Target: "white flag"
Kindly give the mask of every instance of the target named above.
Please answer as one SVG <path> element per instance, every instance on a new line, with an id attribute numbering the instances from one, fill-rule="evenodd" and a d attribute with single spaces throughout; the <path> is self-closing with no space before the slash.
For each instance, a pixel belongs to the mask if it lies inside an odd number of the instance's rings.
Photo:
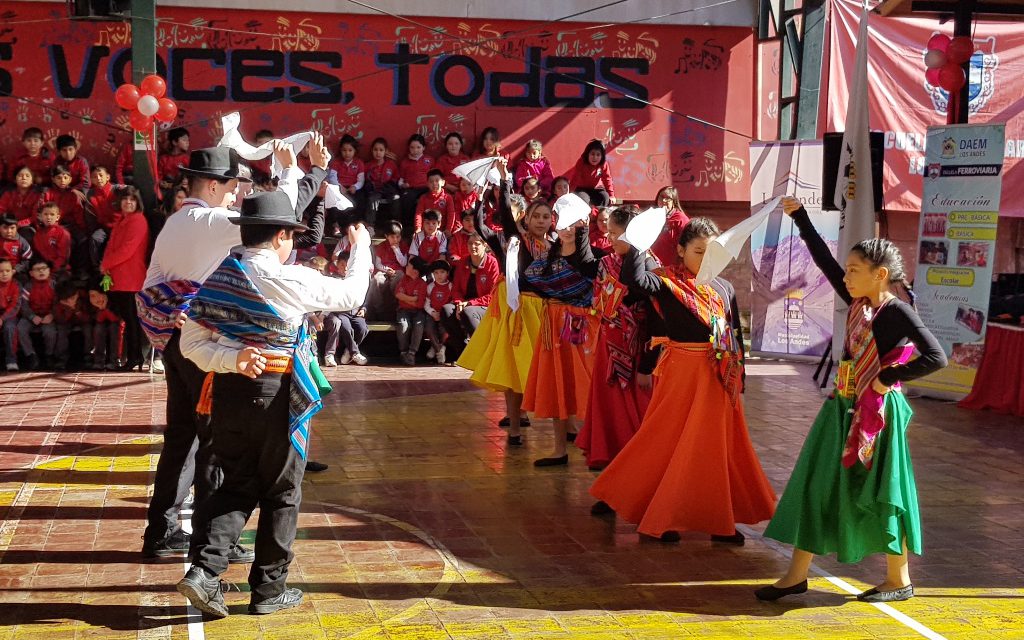
<path id="1" fill-rule="evenodd" d="M 759 212 L 734 226 L 707 244 L 704 256 L 699 271 L 696 275 L 695 279 L 698 284 L 708 284 L 721 273 L 730 262 L 738 257 L 743 247 L 754 231 L 764 224 L 770 215 L 778 206 L 783 196 L 779 196 L 764 205 Z"/>
<path id="2" fill-rule="evenodd" d="M 256 147 L 245 141 L 238 129 L 240 125 L 240 115 L 238 111 L 222 116 L 222 128 L 224 133 L 217 146 L 230 148 L 235 150 L 241 158 L 251 161 L 263 159 L 273 154 L 273 140 Z M 280 139 L 284 142 L 291 145 L 296 156 L 301 152 L 312 138 L 313 132 L 305 131 Z M 272 177 L 279 177 L 283 169 L 274 157 L 272 163 Z M 330 154 L 328 154 L 328 162 L 330 159 Z"/>
<path id="3" fill-rule="evenodd" d="M 619 239 L 634 247 L 640 252 L 647 252 L 663 231 L 668 214 L 664 208 L 659 207 L 648 209 L 634 217 L 627 225 L 625 231 Z"/>
<path id="4" fill-rule="evenodd" d="M 845 127 L 840 155 L 834 204 L 841 212 L 837 260 L 843 265 L 851 248 L 861 240 L 875 237 L 875 216 L 870 141 L 868 83 L 869 13 L 866 4 L 861 14 L 853 72 L 848 99 Z M 847 305 L 836 295 L 832 354 L 835 361 L 841 357 L 844 343 Z"/>
<path id="5" fill-rule="evenodd" d="M 459 165 L 453 169 L 453 173 L 461 178 L 465 178 L 472 184 L 479 187 L 484 187 L 489 180 L 489 176 L 492 171 L 497 172 L 494 166 L 497 158 L 490 157 L 470 161 Z"/>

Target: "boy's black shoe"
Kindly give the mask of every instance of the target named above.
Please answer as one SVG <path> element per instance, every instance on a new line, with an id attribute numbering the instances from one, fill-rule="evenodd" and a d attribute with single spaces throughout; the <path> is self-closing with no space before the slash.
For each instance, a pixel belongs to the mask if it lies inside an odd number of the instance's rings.
<path id="1" fill-rule="evenodd" d="M 319 462 L 308 460 L 305 465 L 305 472 L 320 472 L 324 471 L 328 469 L 328 465 Z"/>
<path id="2" fill-rule="evenodd" d="M 303 597 L 303 592 L 296 588 L 286 588 L 285 591 L 276 597 L 259 601 L 251 601 L 248 608 L 249 613 L 255 615 L 261 615 L 270 614 L 280 610 L 298 606 L 302 603 Z"/>
<path id="3" fill-rule="evenodd" d="M 186 554 L 189 550 L 191 536 L 180 528 L 162 540 L 156 541 L 145 541 L 142 550 L 143 556 L 147 558 L 163 558 Z"/>
<path id="4" fill-rule="evenodd" d="M 184 578 L 176 584 L 177 591 L 186 597 L 195 608 L 216 618 L 224 618 L 230 614 L 224 602 L 219 578 L 208 576 L 203 568 L 193 565 L 187 572 Z"/>

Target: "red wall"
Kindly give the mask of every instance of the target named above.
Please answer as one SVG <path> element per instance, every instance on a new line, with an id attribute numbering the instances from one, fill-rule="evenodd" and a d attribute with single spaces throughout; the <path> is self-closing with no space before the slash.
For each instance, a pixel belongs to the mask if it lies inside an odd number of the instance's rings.
<path id="1" fill-rule="evenodd" d="M 474 141 L 484 126 L 498 126 L 506 150 L 518 155 L 527 138 L 540 138 L 557 174 L 567 171 L 590 139 L 601 138 L 611 149 L 609 157 L 619 197 L 648 200 L 663 184 L 675 183 L 685 201 L 749 200 L 747 139 L 630 100 L 627 96 L 641 96 L 661 106 L 751 135 L 754 118 L 753 37 L 749 29 L 635 25 L 595 28 L 588 24 L 556 25 L 560 31 L 546 32 L 527 22 L 445 19 L 418 19 L 453 35 L 478 42 L 473 46 L 390 17 L 159 8 L 159 18 L 180 24 L 160 24 L 157 34 L 159 65 L 182 112 L 176 124 L 190 128 L 193 148 L 213 144 L 219 134 L 219 114 L 243 110 L 243 132 L 249 135 L 263 127 L 285 134 L 312 127 L 335 139 L 348 132 L 365 141 L 382 134 L 400 151 L 410 133 L 424 133 L 436 154 L 445 133 L 454 129 Z M 14 3 L 0 17 L 0 91 L 70 111 L 70 118 L 12 98 L 0 98 L 0 150 L 8 159 L 18 150 L 21 130 L 38 125 L 49 139 L 66 132 L 79 136 L 87 159 L 109 162 L 129 135 L 96 123 L 125 127 L 127 118 L 112 102 L 113 89 L 130 76 L 130 33 L 123 23 L 70 23 L 62 6 L 48 3 Z M 394 63 L 406 48 L 409 55 L 451 53 L 396 69 Z M 582 86 L 557 72 L 587 79 L 612 91 Z M 52 23 L 17 24 L 52 17 Z M 212 25 L 216 31 L 191 25 Z"/>

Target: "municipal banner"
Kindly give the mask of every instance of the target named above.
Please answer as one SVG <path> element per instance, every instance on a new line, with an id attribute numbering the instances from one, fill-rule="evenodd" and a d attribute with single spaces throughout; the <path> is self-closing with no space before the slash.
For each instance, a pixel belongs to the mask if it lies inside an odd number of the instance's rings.
<path id="1" fill-rule="evenodd" d="M 914 281 L 918 309 L 922 320 L 943 346 L 950 362 L 947 368 L 912 384 L 928 395 L 959 400 L 971 390 L 983 350 L 996 245 L 997 225 L 1000 209 L 1005 134 L 1003 125 L 956 125 L 928 128 L 926 154 L 927 160 L 919 234 L 919 260 Z"/>
<path id="2" fill-rule="evenodd" d="M 884 205 L 887 210 L 917 212 L 922 211 L 922 178 L 925 167 L 925 133 L 928 127 L 946 123 L 947 91 L 928 83 L 925 77 L 924 57 L 930 37 L 938 32 L 952 37 L 953 21 L 941 24 L 933 18 L 885 18 L 872 14 L 870 20 L 871 53 L 868 62 L 870 121 L 873 130 L 884 132 L 885 168 L 883 179 Z M 971 123 L 1000 123 L 1006 126 L 1004 184 L 1000 215 L 1020 217 L 1024 215 L 1024 116 L 1020 101 L 1024 91 L 1024 30 L 1019 22 L 995 22 L 979 19 L 972 25 L 972 36 L 979 50 L 970 61 L 969 92 L 969 113 Z M 847 105 L 862 5 L 862 0 L 834 0 L 831 4 L 827 131 L 843 131 L 847 122 Z"/>
<path id="3" fill-rule="evenodd" d="M 757 354 L 783 356 L 822 356 L 833 334 L 833 291 L 826 278 L 816 266 L 791 219 L 783 214 L 781 208 L 769 217 L 767 225 L 760 228 L 751 236 L 752 282 L 751 351 Z M 821 141 L 750 143 L 752 213 L 777 196 L 792 195 L 802 202 L 815 226 L 835 253 L 838 244 L 839 212 L 821 212 L 822 145 Z"/>
<path id="4" fill-rule="evenodd" d="M 211 145 L 219 138 L 221 115 L 241 111 L 243 136 L 250 141 L 261 128 L 282 135 L 309 128 L 323 133 L 333 147 L 344 133 L 361 140 L 364 159 L 375 136 L 385 136 L 397 157 L 404 157 L 410 134 L 423 134 L 432 157 L 444 153 L 446 133 L 457 132 L 467 138 L 466 155 L 475 156 L 483 129 L 493 125 L 500 130 L 503 152 L 518 161 L 528 140 L 539 139 L 556 175 L 568 173 L 591 138 L 605 142 L 616 198 L 650 200 L 662 186 L 674 185 L 683 200 L 744 202 L 748 195 L 747 143 L 754 124 L 753 77 L 754 37 L 749 28 L 645 24 L 543 23 L 463 17 L 419 17 L 413 23 L 390 16 L 272 10 L 160 6 L 156 28 L 157 67 L 180 111 L 176 125 L 188 128 L 193 149 Z M 130 139 L 127 114 L 114 104 L 113 91 L 131 78 L 131 27 L 125 22 L 70 21 L 66 2 L 6 2 L 0 12 L 0 158 L 11 160 L 21 152 L 21 133 L 26 127 L 42 128 L 46 141 L 66 132 L 81 140 L 81 154 L 93 163 L 110 164 Z"/>

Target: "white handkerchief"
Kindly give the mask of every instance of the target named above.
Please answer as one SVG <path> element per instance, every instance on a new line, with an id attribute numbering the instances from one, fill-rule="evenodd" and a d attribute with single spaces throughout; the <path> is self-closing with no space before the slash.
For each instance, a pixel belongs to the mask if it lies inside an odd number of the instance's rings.
<path id="1" fill-rule="evenodd" d="M 459 177 L 467 179 L 470 183 L 481 187 L 485 186 L 489 180 L 489 175 L 492 171 L 497 175 L 497 171 L 494 167 L 497 158 L 488 157 L 475 160 L 461 164 L 453 169 L 453 173 Z"/>
<path id="2" fill-rule="evenodd" d="M 506 282 L 506 302 L 512 311 L 518 310 L 520 293 L 518 284 L 519 272 L 519 263 L 520 239 L 517 237 L 512 237 L 509 241 L 506 251 L 505 276 Z"/>
<path id="3" fill-rule="evenodd" d="M 649 208 L 639 214 L 630 221 L 620 239 L 634 247 L 641 253 L 646 252 L 663 232 L 667 215 L 666 208 Z"/>
<path id="4" fill-rule="evenodd" d="M 217 146 L 233 148 L 241 158 L 251 161 L 263 159 L 273 154 L 273 140 L 256 147 L 244 140 L 238 129 L 240 125 L 240 115 L 238 111 L 222 116 L 222 128 L 224 133 Z M 296 156 L 302 151 L 312 138 L 313 132 L 305 131 L 280 139 L 284 142 L 291 145 Z M 279 177 L 284 169 L 274 158 L 272 162 L 272 177 Z"/>
<path id="5" fill-rule="evenodd" d="M 768 203 L 754 215 L 733 227 L 708 244 L 700 269 L 695 279 L 698 284 L 707 284 L 720 274 L 731 261 L 738 257 L 742 248 L 753 232 L 766 222 L 767 218 L 777 207 L 783 196 L 779 196 Z"/>
<path id="6" fill-rule="evenodd" d="M 589 220 L 592 210 L 591 206 L 574 193 L 569 193 L 558 198 L 553 207 L 553 211 L 557 215 L 556 230 L 563 230 L 581 221 Z"/>
<path id="7" fill-rule="evenodd" d="M 329 184 L 326 190 L 324 202 L 326 208 L 334 208 L 343 211 L 354 206 L 353 202 L 344 195 L 341 191 L 339 185 Z"/>

